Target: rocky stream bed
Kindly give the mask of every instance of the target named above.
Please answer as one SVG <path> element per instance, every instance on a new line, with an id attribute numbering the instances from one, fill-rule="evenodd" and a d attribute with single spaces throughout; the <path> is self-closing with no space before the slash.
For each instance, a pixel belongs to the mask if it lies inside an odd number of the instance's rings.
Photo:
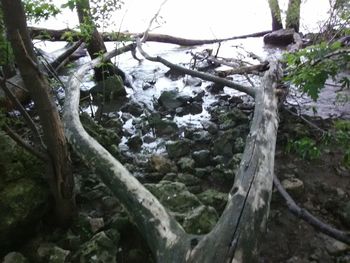
<path id="1" fill-rule="evenodd" d="M 182 75 L 150 62 L 143 62 L 142 68 L 136 66 L 137 60 L 124 64 L 125 59 L 120 58 L 120 66 L 126 70 L 132 79 L 133 89 L 129 88 L 127 97 L 106 103 L 103 108 L 86 104 L 81 118 L 85 128 L 95 139 L 109 151 L 165 205 L 181 224 L 187 232 L 197 234 L 207 233 L 212 229 L 225 206 L 228 192 L 232 186 L 241 158 L 252 115 L 253 105 L 248 97 L 218 85 Z M 77 199 L 80 213 L 68 231 L 50 227 L 48 215 L 41 221 L 43 215 L 48 214 L 47 189 L 45 183 L 37 184 L 40 179 L 40 164 L 23 154 L 23 160 L 16 160 L 20 150 L 1 133 L 1 149 L 7 149 L 7 159 L 0 164 L 6 173 L 0 180 L 6 181 L 7 187 L 0 190 L 0 218 L 4 218 L 0 224 L 0 244 L 3 262 L 49 262 L 53 263 L 68 262 L 153 262 L 152 257 L 144 241 L 118 201 L 94 173 L 85 168 L 78 159 L 74 157 Z M 288 139 L 307 135 L 317 139 L 318 133 L 292 114 L 282 110 L 275 165 L 275 171 L 285 187 L 298 203 L 327 222 L 341 229 L 350 230 L 350 171 L 340 165 L 341 156 L 335 147 L 315 161 L 304 160 L 286 151 Z M 274 191 L 271 207 L 267 234 L 262 245 L 261 262 L 350 262 L 350 247 L 325 235 L 317 233 L 313 228 L 290 213 L 278 193 Z M 170 51 L 165 49 L 164 53 L 180 62 L 189 57 L 187 53 L 178 49 Z M 81 89 L 85 90 L 94 85 L 90 80 L 91 76 L 87 76 Z M 318 125 L 326 127 L 333 121 L 316 119 Z M 91 117 L 91 112 L 100 119 L 98 124 Z M 210 65 L 200 64 L 206 71 L 211 70 Z M 13 169 L 9 164 L 16 161 L 18 165 Z M 62 80 L 72 69 L 62 73 Z M 239 77 L 241 81 L 248 81 L 243 77 Z"/>

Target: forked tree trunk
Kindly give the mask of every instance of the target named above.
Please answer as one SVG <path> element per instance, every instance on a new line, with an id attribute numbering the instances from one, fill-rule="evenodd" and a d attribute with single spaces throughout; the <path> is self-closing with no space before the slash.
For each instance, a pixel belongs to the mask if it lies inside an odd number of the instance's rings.
<path id="1" fill-rule="evenodd" d="M 278 30 L 283 29 L 282 21 L 281 17 L 281 13 L 279 5 L 278 0 L 268 0 L 270 10 L 272 19 L 272 30 L 274 31 Z"/>
<path id="2" fill-rule="evenodd" d="M 56 106 L 49 88 L 49 84 L 46 78 L 40 71 L 38 67 L 38 62 L 34 54 L 33 47 L 26 25 L 26 20 L 24 10 L 20 0 L 1 0 L 3 15 L 4 13 L 4 20 L 7 31 L 8 38 L 11 43 L 14 55 L 25 86 L 29 91 L 39 115 L 44 135 L 44 139 L 50 159 L 47 165 L 49 173 L 49 182 L 55 201 L 56 218 L 59 224 L 64 225 L 70 221 L 75 210 L 75 200 L 73 190 L 74 185 L 70 159 L 67 144 L 63 130 L 63 127 Z"/>
<path id="3" fill-rule="evenodd" d="M 90 69 L 100 63 L 99 58 L 81 67 L 70 79 L 68 84 L 64 109 L 64 120 L 66 136 L 75 150 L 89 167 L 95 172 L 121 202 L 147 242 L 157 262 L 163 263 L 174 262 L 182 263 L 189 262 L 201 263 L 252 262 L 257 262 L 259 241 L 265 230 L 267 220 L 272 189 L 275 147 L 278 123 L 277 112 L 277 98 L 275 94 L 275 87 L 281 73 L 278 63 L 271 63 L 270 68 L 263 79 L 261 87 L 257 88 L 255 94 L 256 106 L 241 165 L 233 187 L 229 195 L 228 203 L 222 215 L 214 229 L 208 234 L 200 236 L 186 234 L 182 228 L 151 193 L 134 178 L 114 157 L 91 137 L 87 133 L 82 126 L 79 119 L 79 79 Z M 114 57 L 113 51 L 105 55 L 106 59 Z"/>
<path id="4" fill-rule="evenodd" d="M 106 53 L 107 50 L 101 35 L 100 34 L 97 29 L 90 13 L 90 7 L 89 0 L 76 0 L 76 5 L 79 21 L 82 28 L 87 28 L 87 33 L 89 34 L 87 43 L 87 50 L 92 60 L 103 54 Z M 125 73 L 121 70 L 110 61 L 105 61 L 104 66 L 94 67 L 96 81 L 100 81 L 105 80 L 108 76 L 119 75 L 125 82 Z"/>
<path id="5" fill-rule="evenodd" d="M 288 8 L 287 12 L 286 23 L 286 28 L 291 28 L 295 30 L 295 32 L 299 32 L 300 22 L 300 10 L 301 0 L 289 0 Z"/>

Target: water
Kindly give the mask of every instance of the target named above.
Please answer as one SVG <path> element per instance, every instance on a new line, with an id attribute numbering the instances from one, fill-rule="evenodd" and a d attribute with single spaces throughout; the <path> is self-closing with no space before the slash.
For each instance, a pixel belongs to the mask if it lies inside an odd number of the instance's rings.
<path id="1" fill-rule="evenodd" d="M 159 23 L 153 23 L 152 32 L 157 33 L 163 33 L 188 38 L 202 39 L 223 38 L 271 29 L 271 22 L 270 11 L 266 0 L 218 0 L 214 1 L 192 0 L 168 0 L 161 10 L 159 17 Z M 144 102 L 148 107 L 152 107 L 152 100 L 160 95 L 161 91 L 165 89 L 177 88 L 185 92 L 190 92 L 190 87 L 186 87 L 181 81 L 174 82 L 160 77 L 167 71 L 166 67 L 158 63 L 143 61 L 141 65 L 128 54 L 124 54 L 114 59 L 114 62 L 124 70 L 135 77 L 135 90 L 128 92 L 137 99 Z M 142 1 L 138 0 L 125 0 L 124 7 L 113 16 L 113 25 L 99 30 L 114 31 L 143 32 L 148 26 L 150 21 L 158 9 L 163 0 Z M 341 103 L 335 90 L 340 89 L 328 85 L 322 92 L 317 104 L 306 97 L 290 98 L 289 102 L 293 104 L 300 103 L 302 112 L 310 115 L 314 115 L 314 107 L 318 108 L 317 114 L 323 117 L 338 116 L 349 111 L 349 103 Z M 301 13 L 301 30 L 305 32 L 312 31 L 317 31 L 321 23 L 327 16 L 329 5 L 328 0 L 310 0 L 302 2 Z M 190 63 L 191 57 L 187 51 L 195 52 L 208 48 L 218 49 L 216 44 L 190 48 L 182 48 L 175 45 L 152 43 L 147 43 L 143 46 L 150 54 L 163 56 L 175 63 Z M 221 43 L 219 55 L 223 57 L 233 57 L 240 52 L 235 46 L 239 46 L 243 49 L 265 57 L 272 53 L 281 52 L 277 49 L 272 50 L 264 49 L 262 38 L 254 38 Z M 73 11 L 65 10 L 62 15 L 36 25 L 50 28 L 59 29 L 67 27 L 74 28 L 78 23 L 77 15 Z M 50 52 L 63 46 L 65 42 L 42 42 L 38 46 L 43 47 L 46 51 Z M 158 79 L 153 89 L 144 91 L 142 87 L 146 82 L 154 79 Z M 196 123 L 196 117 L 186 117 L 178 119 L 179 122 Z M 285 11 L 288 0 L 280 1 L 281 8 Z M 116 46 L 112 43 L 107 43 L 108 51 Z M 90 88 L 94 83 L 88 82 L 84 84 Z M 66 1 L 54 0 L 58 5 Z M 345 97 L 349 96 L 349 92 L 341 92 Z M 208 116 L 205 112 L 197 118 Z M 232 93 L 230 89 L 226 89 L 226 93 Z M 208 83 L 204 81 L 202 89 Z M 208 97 L 208 103 L 212 100 Z M 87 75 L 86 80 L 91 77 Z"/>
<path id="2" fill-rule="evenodd" d="M 271 18 L 267 0 L 218 0 L 214 1 L 206 0 L 168 0 L 160 12 L 159 24 L 155 23 L 152 32 L 157 33 L 165 33 L 177 36 L 192 38 L 219 38 L 267 30 L 271 29 Z M 116 31 L 143 32 L 148 27 L 149 22 L 157 11 L 163 0 L 150 0 L 146 1 L 138 0 L 124 0 L 123 8 L 116 13 L 112 19 L 112 26 L 99 29 L 105 31 L 111 30 Z M 319 23 L 327 17 L 327 13 L 329 6 L 328 0 L 308 0 L 303 2 L 301 9 L 301 29 L 309 31 L 317 30 Z M 73 28 L 78 25 L 78 21 L 76 13 L 65 9 L 63 13 L 52 19 L 39 23 L 38 26 L 57 29 L 69 27 Z M 281 0 L 280 5 L 282 10 L 286 10 L 288 0 Z M 54 0 L 53 2 L 59 5 L 63 4 L 66 0 Z"/>

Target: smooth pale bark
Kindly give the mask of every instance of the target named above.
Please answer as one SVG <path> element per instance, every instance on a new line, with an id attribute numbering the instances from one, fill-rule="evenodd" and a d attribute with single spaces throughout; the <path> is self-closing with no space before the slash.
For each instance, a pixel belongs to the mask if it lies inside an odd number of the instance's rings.
<path id="1" fill-rule="evenodd" d="M 256 107 L 241 166 L 234 185 L 230 193 L 227 206 L 217 225 L 209 234 L 201 236 L 190 235 L 185 233 L 182 228 L 151 193 L 147 190 L 116 160 L 100 145 L 86 133 L 79 119 L 79 90 L 80 83 L 76 80 L 84 75 L 86 71 L 101 62 L 99 58 L 81 67 L 70 79 L 67 89 L 64 110 L 64 120 L 66 136 L 75 150 L 89 167 L 93 170 L 112 191 L 126 209 L 145 239 L 158 262 L 211 262 L 256 262 L 258 255 L 258 243 L 265 230 L 272 188 L 275 146 L 278 123 L 277 112 L 277 97 L 275 93 L 276 83 L 281 74 L 280 67 L 272 62 L 265 76 L 260 89 L 256 91 Z M 115 51 L 105 54 L 104 58 L 109 59 L 119 51 Z"/>
<path id="2" fill-rule="evenodd" d="M 73 189 L 74 184 L 68 149 L 59 115 L 54 101 L 49 89 L 49 85 L 47 79 L 40 71 L 38 67 L 38 62 L 34 54 L 33 47 L 26 24 L 26 20 L 23 7 L 20 0 L 1 0 L 3 15 L 8 37 L 12 47 L 15 58 L 25 86 L 29 91 L 39 115 L 43 130 L 44 135 L 44 139 L 50 159 L 47 164 L 49 181 L 55 202 L 55 218 L 60 225 L 65 225 L 69 223 L 75 211 L 75 201 Z"/>
<path id="3" fill-rule="evenodd" d="M 281 17 L 281 13 L 279 5 L 278 0 L 268 0 L 270 10 L 272 19 L 272 30 L 274 31 L 278 30 L 283 29 L 282 21 Z"/>
<path id="4" fill-rule="evenodd" d="M 300 22 L 300 10 L 301 0 L 289 0 L 288 8 L 287 12 L 286 21 L 286 29 L 291 28 L 295 30 L 295 32 L 299 32 Z"/>

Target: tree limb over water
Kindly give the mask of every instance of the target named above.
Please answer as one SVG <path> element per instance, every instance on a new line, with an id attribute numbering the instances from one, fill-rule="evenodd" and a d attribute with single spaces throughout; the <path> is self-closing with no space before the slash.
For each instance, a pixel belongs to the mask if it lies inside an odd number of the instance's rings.
<path id="1" fill-rule="evenodd" d="M 157 42 L 162 43 L 175 44 L 183 46 L 193 46 L 206 44 L 210 44 L 232 40 L 254 37 L 261 37 L 271 32 L 270 30 L 249 34 L 218 39 L 208 39 L 204 40 L 196 39 L 189 39 L 163 34 L 148 33 L 146 42 Z M 56 30 L 34 27 L 29 27 L 30 34 L 33 39 L 46 39 L 52 41 L 64 41 L 66 36 L 70 35 L 70 40 L 74 41 L 78 41 L 81 37 L 79 32 L 69 29 Z M 103 33 L 101 34 L 104 41 L 131 41 L 138 37 L 142 37 L 145 33 L 132 33 L 114 32 L 112 33 Z"/>

